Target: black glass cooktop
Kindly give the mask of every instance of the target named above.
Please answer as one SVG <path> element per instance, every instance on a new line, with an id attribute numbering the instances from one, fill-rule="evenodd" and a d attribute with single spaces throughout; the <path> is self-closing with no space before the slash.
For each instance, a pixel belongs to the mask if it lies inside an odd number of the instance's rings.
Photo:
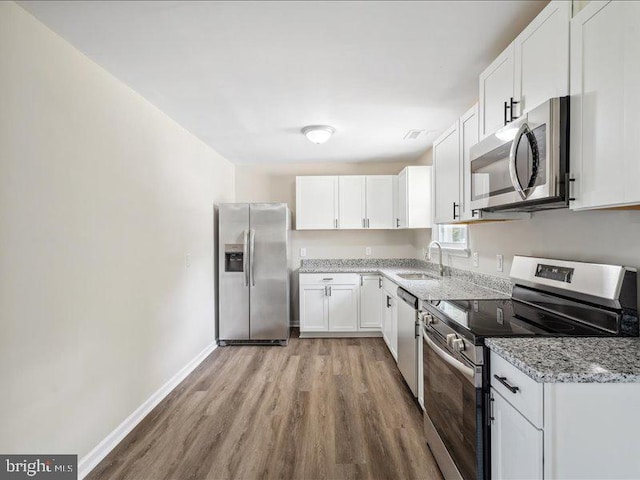
<path id="1" fill-rule="evenodd" d="M 518 291 L 514 289 L 514 298 L 505 300 L 483 300 L 435 301 L 430 304 L 437 315 L 463 334 L 467 332 L 476 338 L 510 336 L 614 336 L 619 335 L 620 312 L 607 310 L 574 301 L 527 290 Z"/>

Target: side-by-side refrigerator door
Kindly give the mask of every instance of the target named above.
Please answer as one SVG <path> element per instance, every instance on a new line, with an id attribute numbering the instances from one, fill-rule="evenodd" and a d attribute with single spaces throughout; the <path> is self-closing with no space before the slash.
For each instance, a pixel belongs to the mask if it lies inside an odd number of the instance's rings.
<path id="1" fill-rule="evenodd" d="M 249 340 L 249 251 L 249 204 L 220 204 L 219 209 L 219 222 L 218 226 L 219 234 L 219 267 L 219 340 Z"/>
<path id="2" fill-rule="evenodd" d="M 289 279 L 287 254 L 288 250 L 288 235 L 289 223 L 288 210 L 286 204 L 251 204 L 250 215 L 250 296 L 251 300 L 250 323 L 250 339 L 255 340 L 266 340 L 289 339 Z"/>

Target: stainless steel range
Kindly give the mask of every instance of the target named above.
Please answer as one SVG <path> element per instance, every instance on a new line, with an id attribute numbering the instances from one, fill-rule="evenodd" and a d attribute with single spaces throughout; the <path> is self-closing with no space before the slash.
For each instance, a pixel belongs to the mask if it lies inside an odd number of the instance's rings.
<path id="1" fill-rule="evenodd" d="M 637 274 L 635 270 L 617 266 L 515 256 L 510 276 L 515 285 L 510 300 L 475 300 L 422 302 L 420 306 L 423 341 L 424 400 L 426 412 L 424 419 L 427 441 L 446 479 L 490 479 L 490 430 L 488 409 L 489 379 L 488 351 L 484 346 L 484 338 L 515 336 L 638 336 Z"/>

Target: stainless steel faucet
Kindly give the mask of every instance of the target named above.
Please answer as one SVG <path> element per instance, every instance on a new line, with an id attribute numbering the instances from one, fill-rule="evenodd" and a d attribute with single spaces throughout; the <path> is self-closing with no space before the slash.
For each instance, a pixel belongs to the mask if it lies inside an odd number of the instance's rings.
<path id="1" fill-rule="evenodd" d="M 437 246 L 439 250 L 439 270 L 440 276 L 444 276 L 444 268 L 442 260 L 442 248 L 441 244 L 437 241 L 431 241 L 429 245 L 427 250 L 427 254 L 428 260 L 432 260 L 431 251 L 432 246 Z"/>

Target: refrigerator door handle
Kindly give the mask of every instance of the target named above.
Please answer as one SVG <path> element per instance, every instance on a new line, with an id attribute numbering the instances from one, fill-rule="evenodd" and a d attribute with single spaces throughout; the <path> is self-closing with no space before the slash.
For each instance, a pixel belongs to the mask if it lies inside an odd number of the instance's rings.
<path id="1" fill-rule="evenodd" d="M 254 228 L 249 230 L 250 245 L 249 249 L 250 253 L 250 280 L 251 286 L 255 286 L 255 232 Z"/>
<path id="2" fill-rule="evenodd" d="M 244 229 L 243 236 L 243 267 L 244 283 L 245 287 L 249 285 L 249 278 L 248 259 L 249 261 L 248 254 L 249 256 L 248 247 L 248 231 Z"/>

